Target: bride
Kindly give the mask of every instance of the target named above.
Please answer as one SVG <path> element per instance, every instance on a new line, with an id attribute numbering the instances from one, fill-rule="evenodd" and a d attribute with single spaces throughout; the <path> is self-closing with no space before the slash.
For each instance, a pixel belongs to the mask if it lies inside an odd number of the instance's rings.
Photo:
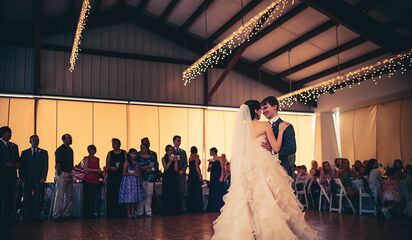
<path id="1" fill-rule="evenodd" d="M 275 138 L 270 124 L 259 121 L 261 114 L 260 103 L 255 100 L 248 100 L 241 106 L 235 123 L 234 136 L 232 144 L 231 175 L 231 186 L 224 198 L 225 204 L 221 210 L 221 214 L 214 223 L 214 234 L 212 239 L 216 240 L 225 239 L 241 240 L 258 239 L 318 239 L 317 233 L 309 227 L 304 218 L 303 208 L 295 196 L 291 187 L 292 179 L 288 176 L 275 155 L 260 146 L 262 142 L 268 141 L 274 151 L 278 152 L 282 143 L 282 136 L 289 123 L 280 123 L 278 139 Z"/>

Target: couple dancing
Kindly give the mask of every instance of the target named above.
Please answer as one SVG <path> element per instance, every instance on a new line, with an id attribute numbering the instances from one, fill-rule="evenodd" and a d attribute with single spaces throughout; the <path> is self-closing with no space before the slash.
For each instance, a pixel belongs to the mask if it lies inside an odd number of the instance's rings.
<path id="1" fill-rule="evenodd" d="M 261 103 L 255 100 L 247 100 L 240 108 L 235 124 L 231 163 L 231 186 L 224 198 L 225 204 L 221 210 L 221 214 L 214 223 L 214 240 L 227 239 L 241 240 L 258 239 L 317 239 L 317 233 L 309 227 L 304 218 L 303 207 L 293 193 L 291 186 L 292 180 L 291 176 L 296 146 L 293 126 L 281 120 L 278 116 L 279 103 L 275 97 L 270 96 L 264 99 Z M 269 122 L 259 121 L 262 112 Z"/>

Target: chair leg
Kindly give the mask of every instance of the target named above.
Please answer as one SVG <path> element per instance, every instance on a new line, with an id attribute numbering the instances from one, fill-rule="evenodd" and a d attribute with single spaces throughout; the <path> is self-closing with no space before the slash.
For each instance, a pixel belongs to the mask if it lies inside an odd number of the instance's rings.
<path id="1" fill-rule="evenodd" d="M 333 202 L 332 198 L 333 200 L 332 196 L 329 201 L 329 212 L 332 212 L 332 200 Z"/>
<path id="2" fill-rule="evenodd" d="M 307 210 L 309 207 L 308 200 L 306 192 L 304 194 L 305 199 L 305 203 Z"/>
<path id="3" fill-rule="evenodd" d="M 322 197 L 322 193 L 320 193 L 319 200 L 319 208 L 318 206 L 319 210 L 320 211 L 321 211 Z"/>
<path id="4" fill-rule="evenodd" d="M 349 204 L 354 214 L 356 214 L 356 211 L 349 197 L 345 195 L 345 197 Z"/>
<path id="5" fill-rule="evenodd" d="M 339 212 L 338 210 L 339 214 L 341 214 L 342 206 L 342 194 L 340 194 L 339 199 Z"/>
<path id="6" fill-rule="evenodd" d="M 314 202 L 313 195 L 314 194 L 310 193 L 310 196 L 312 208 L 314 208 Z"/>
<path id="7" fill-rule="evenodd" d="M 362 215 L 362 195 L 360 194 L 362 194 L 360 191 L 359 198 L 359 215 Z"/>

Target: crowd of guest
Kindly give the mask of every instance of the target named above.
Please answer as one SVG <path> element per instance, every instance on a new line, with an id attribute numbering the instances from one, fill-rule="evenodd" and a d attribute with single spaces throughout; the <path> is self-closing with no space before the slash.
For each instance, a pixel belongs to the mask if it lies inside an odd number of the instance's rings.
<path id="1" fill-rule="evenodd" d="M 101 192 L 102 186 L 106 186 L 106 217 L 122 217 L 133 218 L 153 216 L 152 206 L 157 205 L 153 202 L 160 202 L 157 212 L 163 215 L 174 215 L 186 213 L 198 213 L 204 211 L 205 201 L 207 205 L 207 211 L 218 212 L 223 205 L 223 196 L 228 190 L 230 183 L 230 164 L 223 153 L 220 157 L 216 148 L 210 148 L 210 158 L 207 171 L 210 172 L 210 182 L 205 181 L 200 168 L 201 161 L 196 146 L 191 147 L 189 159 L 184 149 L 180 149 L 181 137 L 177 135 L 173 137 L 172 144 L 165 147 L 165 152 L 161 160 L 163 167 L 163 172 L 159 171 L 158 155 L 150 149 L 150 140 L 146 137 L 140 140 L 139 151 L 133 147 L 127 151 L 121 148 L 121 141 L 116 138 L 112 138 L 112 150 L 107 153 L 105 166 L 102 167 L 100 160 L 96 155 L 98 148 L 94 145 L 87 146 L 87 154 L 79 164 L 75 165 L 74 160 L 74 153 L 71 147 L 73 140 L 71 134 L 64 134 L 61 139 L 62 143 L 55 151 L 55 180 L 51 215 L 53 220 L 58 221 L 72 218 L 72 208 L 74 203 L 74 182 L 81 182 L 83 190 L 82 203 L 83 218 L 96 218 L 97 197 Z M 39 148 L 40 138 L 36 135 L 30 136 L 31 147 L 19 153 L 18 146 L 11 142 L 12 130 L 8 127 L 0 127 L 0 218 L 2 222 L 7 222 L 20 220 L 24 222 L 41 221 L 46 180 L 48 171 L 49 156 L 46 150 Z M 161 182 L 161 199 L 153 200 L 156 182 Z M 203 186 L 209 184 L 209 191 L 208 198 L 204 200 Z M 23 186 L 23 198 L 18 197 L 17 191 L 19 186 Z M 18 207 L 19 199 L 23 199 L 23 205 Z"/>
<path id="2" fill-rule="evenodd" d="M 214 147 L 209 150 L 210 159 L 208 161 L 207 170 L 210 174 L 210 181 L 205 181 L 200 167 L 201 161 L 196 146 L 191 147 L 189 158 L 181 146 L 181 137 L 177 135 L 173 137 L 172 144 L 166 146 L 165 151 L 160 160 L 163 167 L 163 173 L 159 169 L 158 154 L 150 149 L 150 140 L 146 137 L 140 140 L 139 151 L 133 147 L 127 151 L 121 148 L 121 140 L 112 138 L 112 150 L 107 153 L 105 164 L 101 165 L 100 159 L 96 156 L 97 148 L 94 144 L 87 147 L 87 154 L 79 164 L 74 165 L 74 153 L 71 147 L 73 139 L 70 134 L 64 134 L 61 139 L 62 143 L 55 151 L 55 171 L 54 198 L 51 216 L 56 221 L 72 218 L 73 192 L 73 180 L 80 180 L 83 188 L 82 207 L 84 218 L 96 218 L 97 197 L 101 192 L 102 186 L 106 186 L 105 205 L 106 217 L 122 217 L 133 218 L 153 216 L 153 212 L 163 215 L 174 215 L 186 213 L 198 213 L 203 211 L 218 212 L 224 204 L 223 197 L 230 187 L 230 164 L 227 160 L 225 154 L 218 155 L 218 149 Z M 332 165 L 329 161 L 323 161 L 320 167 L 316 160 L 312 160 L 309 172 L 306 166 L 295 166 L 295 180 L 307 182 L 313 197 L 312 206 L 317 208 L 321 188 L 328 195 L 333 196 L 337 186 L 335 181 L 338 178 L 345 189 L 349 198 L 356 205 L 359 195 L 359 188 L 353 184 L 353 180 L 363 180 L 367 192 L 371 183 L 376 187 L 379 198 L 375 204 L 383 215 L 388 218 L 399 215 L 412 216 L 412 165 L 404 167 L 402 161 L 397 159 L 390 165 L 383 167 L 375 158 L 363 161 L 356 160 L 352 166 L 347 158 L 336 158 Z M 46 180 L 48 171 L 49 156 L 47 151 L 39 147 L 40 143 L 40 136 L 34 135 L 29 138 L 31 146 L 20 153 L 18 146 L 11 141 L 13 131 L 8 127 L 0 127 L 0 221 L 5 222 L 12 222 L 20 219 L 25 222 L 41 221 Z M 155 193 L 156 183 L 161 183 L 161 198 Z M 209 192 L 204 199 L 204 185 L 208 185 Z"/>
<path id="3" fill-rule="evenodd" d="M 359 199 L 359 186 L 353 183 L 355 181 L 361 181 L 362 187 L 368 193 L 372 184 L 377 192 L 377 201 L 372 203 L 381 211 L 382 215 L 388 218 L 395 216 L 405 215 L 412 218 L 412 166 L 408 165 L 404 167 L 402 161 L 399 159 L 394 160 L 392 164 L 384 167 L 375 159 L 371 159 L 363 161 L 356 160 L 352 166 L 347 158 L 336 158 L 332 167 L 329 161 L 324 161 L 320 168 L 317 161 L 313 159 L 309 173 L 305 165 L 296 166 L 295 181 L 306 181 L 313 198 L 312 206 L 316 209 L 320 195 L 321 187 L 329 197 L 334 198 L 337 186 L 336 179 L 339 179 L 352 203 L 356 206 Z"/>

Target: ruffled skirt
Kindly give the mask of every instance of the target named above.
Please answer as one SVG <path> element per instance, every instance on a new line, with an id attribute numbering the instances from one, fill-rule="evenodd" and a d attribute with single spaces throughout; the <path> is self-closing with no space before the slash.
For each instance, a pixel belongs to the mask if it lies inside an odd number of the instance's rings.
<path id="1" fill-rule="evenodd" d="M 277 158 L 266 151 L 257 151 L 258 153 L 254 162 L 252 169 L 244 176 L 243 180 L 233 184 L 224 198 L 225 204 L 221 210 L 221 214 L 214 223 L 214 235 L 211 239 L 218 240 L 227 240 L 272 239 L 318 239 L 317 233 L 308 224 L 305 220 L 302 206 L 294 194 L 291 187 L 292 179 L 288 176 Z"/>

